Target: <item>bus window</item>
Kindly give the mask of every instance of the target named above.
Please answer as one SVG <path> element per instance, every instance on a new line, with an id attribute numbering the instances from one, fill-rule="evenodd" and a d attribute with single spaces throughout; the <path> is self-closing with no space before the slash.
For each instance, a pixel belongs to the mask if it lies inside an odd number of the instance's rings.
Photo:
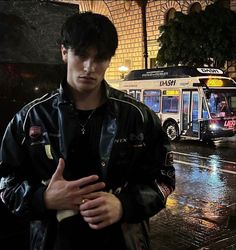
<path id="1" fill-rule="evenodd" d="M 193 92 L 192 95 L 192 131 L 194 132 L 198 132 L 199 127 L 198 118 L 198 104 L 199 96 L 197 92 Z"/>
<path id="2" fill-rule="evenodd" d="M 236 96 L 231 96 L 230 101 L 230 105 L 233 112 L 236 112 Z"/>
<path id="3" fill-rule="evenodd" d="M 179 103 L 179 91 L 177 90 L 165 90 L 163 91 L 162 104 L 162 112 L 165 113 L 178 113 Z"/>
<path id="4" fill-rule="evenodd" d="M 208 119 L 209 117 L 207 109 L 206 104 L 204 101 L 202 104 L 202 118 L 204 119 Z"/>
<path id="5" fill-rule="evenodd" d="M 183 130 L 187 130 L 189 126 L 189 120 L 190 104 L 190 92 L 188 91 L 183 91 L 183 110 L 182 114 L 183 118 Z"/>
<path id="6" fill-rule="evenodd" d="M 141 90 L 134 89 L 130 89 L 132 90 L 129 90 L 129 94 L 135 98 L 136 100 L 140 101 L 141 99 Z"/>
<path id="7" fill-rule="evenodd" d="M 216 97 L 215 94 L 211 93 L 210 98 L 208 98 L 208 104 L 209 110 L 211 114 L 216 114 L 217 110 L 216 98 L 214 97 Z"/>
<path id="8" fill-rule="evenodd" d="M 160 90 L 144 90 L 143 95 L 143 102 L 151 109 L 155 112 L 160 112 Z"/>
<path id="9" fill-rule="evenodd" d="M 236 112 L 236 94 L 235 90 L 226 91 L 218 90 L 220 91 L 216 91 L 212 92 L 210 97 L 207 101 L 207 102 L 209 109 L 210 112 L 213 117 L 224 117 Z"/>

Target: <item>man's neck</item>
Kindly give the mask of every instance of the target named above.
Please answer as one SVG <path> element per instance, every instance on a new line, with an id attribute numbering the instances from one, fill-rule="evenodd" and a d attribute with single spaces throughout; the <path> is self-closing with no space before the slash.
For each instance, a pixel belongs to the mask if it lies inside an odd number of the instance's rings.
<path id="1" fill-rule="evenodd" d="M 101 88 L 95 90 L 86 92 L 73 92 L 72 94 L 76 108 L 82 110 L 90 110 L 95 109 L 102 105 L 104 102 L 104 94 Z"/>

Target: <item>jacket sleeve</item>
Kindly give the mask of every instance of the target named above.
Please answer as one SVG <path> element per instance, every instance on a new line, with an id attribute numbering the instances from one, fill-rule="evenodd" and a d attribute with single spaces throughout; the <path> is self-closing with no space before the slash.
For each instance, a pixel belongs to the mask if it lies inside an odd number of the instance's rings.
<path id="1" fill-rule="evenodd" d="M 29 170 L 30 166 L 30 160 L 27 156 L 27 149 L 23 146 L 24 136 L 22 118 L 18 112 L 8 125 L 2 140 L 0 152 L 0 196 L 2 201 L 11 212 L 18 216 L 27 218 L 32 217 L 33 214 L 37 214 L 42 213 L 45 209 L 43 199 L 43 194 L 45 187 L 40 183 L 34 182 L 34 186 L 31 185 L 32 181 Z"/>
<path id="2" fill-rule="evenodd" d="M 175 190 L 175 170 L 173 166 L 173 159 L 171 151 L 171 146 L 168 138 L 162 127 L 159 119 L 156 114 L 152 112 L 148 112 L 148 119 L 146 123 L 146 129 L 145 136 L 146 150 L 136 163 L 137 169 L 134 175 L 135 182 L 128 182 L 119 194 L 117 195 L 122 203 L 124 213 L 123 218 L 124 221 L 130 223 L 136 223 L 149 218 L 157 213 L 165 207 L 168 196 Z"/>

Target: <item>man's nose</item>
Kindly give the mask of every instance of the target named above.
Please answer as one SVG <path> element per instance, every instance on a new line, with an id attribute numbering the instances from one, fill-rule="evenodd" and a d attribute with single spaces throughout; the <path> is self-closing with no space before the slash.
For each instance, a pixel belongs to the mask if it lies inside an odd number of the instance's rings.
<path id="1" fill-rule="evenodd" d="M 95 63 L 93 59 L 89 58 L 88 59 L 84 61 L 84 71 L 88 73 L 90 73 L 95 71 Z"/>

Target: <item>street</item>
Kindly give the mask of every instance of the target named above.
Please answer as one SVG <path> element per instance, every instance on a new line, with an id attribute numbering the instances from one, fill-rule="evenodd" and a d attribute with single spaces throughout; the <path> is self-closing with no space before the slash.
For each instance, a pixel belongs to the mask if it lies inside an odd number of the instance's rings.
<path id="1" fill-rule="evenodd" d="M 172 144 L 174 155 L 174 163 L 176 170 L 176 191 L 168 198 L 167 207 L 151 219 L 151 236 L 154 250 L 197 249 L 236 249 L 236 154 L 234 153 L 236 148 L 236 142 L 218 142 L 213 146 L 206 145 L 200 142 L 183 141 Z"/>

